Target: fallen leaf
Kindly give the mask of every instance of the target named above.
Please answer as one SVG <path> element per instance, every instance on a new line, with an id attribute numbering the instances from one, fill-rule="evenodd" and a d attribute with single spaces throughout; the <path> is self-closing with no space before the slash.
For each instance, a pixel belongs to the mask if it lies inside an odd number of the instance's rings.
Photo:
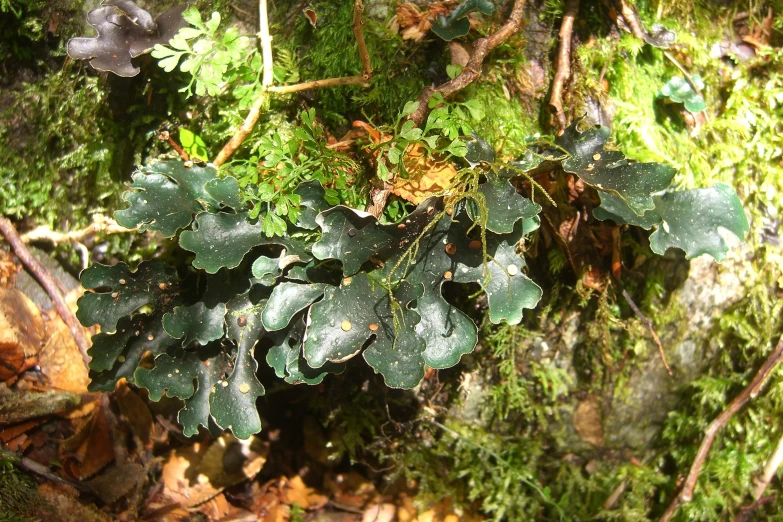
<path id="1" fill-rule="evenodd" d="M 408 148 L 403 159 L 406 169 L 410 176 L 408 179 L 396 178 L 392 193 L 406 200 L 418 205 L 433 194 L 447 190 L 457 173 L 456 169 L 450 162 L 439 162 L 426 154 L 426 149 L 418 144 L 414 144 Z"/>
<path id="2" fill-rule="evenodd" d="M 396 509 L 393 504 L 386 503 L 382 504 L 375 504 L 366 509 L 363 514 L 362 522 L 391 522 L 395 519 L 396 513 Z"/>
<path id="3" fill-rule="evenodd" d="M 139 438 L 147 448 L 151 443 L 154 427 L 152 415 L 146 402 L 135 392 L 130 387 L 124 380 L 123 382 L 118 385 L 116 392 L 116 398 L 120 413 L 131 429 L 135 436 Z"/>
<path id="4" fill-rule="evenodd" d="M 284 490 L 286 498 L 288 504 L 296 505 L 307 510 L 314 510 L 322 507 L 329 501 L 328 497 L 317 493 L 315 489 L 307 486 L 299 474 L 288 481 Z"/>
<path id="5" fill-rule="evenodd" d="M 136 463 L 127 463 L 111 467 L 96 477 L 90 480 L 88 484 L 104 503 L 111 504 L 127 494 L 140 483 L 143 477 L 143 467 Z"/>
<path id="6" fill-rule="evenodd" d="M 202 443 L 196 443 L 191 446 L 172 452 L 163 467 L 162 477 L 167 495 L 173 500 L 187 507 L 197 506 L 216 496 L 225 488 L 255 477 L 265 464 L 269 446 L 256 436 L 246 440 L 240 440 L 229 434 L 224 434 L 207 446 Z"/>
<path id="7" fill-rule="evenodd" d="M 87 393 L 87 387 L 90 381 L 88 371 L 84 363 L 80 352 L 69 329 L 59 316 L 55 315 L 47 322 L 48 339 L 38 355 L 38 362 L 43 374 L 47 377 L 49 386 L 54 389 L 79 393 Z"/>

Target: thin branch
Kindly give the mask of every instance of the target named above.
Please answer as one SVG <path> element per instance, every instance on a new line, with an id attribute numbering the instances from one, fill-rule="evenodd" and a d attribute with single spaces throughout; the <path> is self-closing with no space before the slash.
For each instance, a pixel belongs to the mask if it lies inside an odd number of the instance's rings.
<path id="1" fill-rule="evenodd" d="M 563 90 L 571 75 L 571 40 L 574 21 L 578 13 L 579 5 L 579 0 L 568 0 L 565 5 L 564 14 L 559 34 L 559 46 L 555 66 L 555 73 L 551 90 L 550 105 L 554 110 L 555 115 L 560 130 L 564 130 L 567 126 L 567 120 L 562 106 Z"/>
<path id="2" fill-rule="evenodd" d="M 270 87 L 267 91 L 279 94 L 287 94 L 311 89 L 347 85 L 359 85 L 365 87 L 370 85 L 363 75 L 333 78 L 311 81 L 301 83 L 292 85 Z"/>
<path id="3" fill-rule="evenodd" d="M 633 8 L 627 4 L 624 0 L 618 0 L 617 3 L 620 8 L 620 12 L 629 30 L 634 37 L 644 40 L 645 32 L 637 15 Z"/>
<path id="4" fill-rule="evenodd" d="M 258 34 L 262 51 L 263 67 L 262 86 L 271 86 L 274 80 L 273 76 L 274 72 L 273 66 L 272 43 L 272 38 L 269 32 L 267 0 L 259 0 L 259 32 Z"/>
<path id="5" fill-rule="evenodd" d="M 419 106 L 415 112 L 410 115 L 409 119 L 413 121 L 418 125 L 422 124 L 425 120 L 429 110 L 428 105 L 430 100 L 436 93 L 441 94 L 444 98 L 450 96 L 463 89 L 480 77 L 482 64 L 488 53 L 502 43 L 519 30 L 522 20 L 525 2 L 524 0 L 515 0 L 513 8 L 506 23 L 497 31 L 490 36 L 476 40 L 473 44 L 473 50 L 467 64 L 459 75 L 453 79 L 437 87 L 427 87 L 419 96 L 417 100 Z"/>
<path id="6" fill-rule="evenodd" d="M 772 503 L 777 499 L 777 495 L 774 493 L 771 495 L 759 498 L 752 503 L 748 505 L 741 507 L 734 520 L 734 522 L 748 522 L 751 518 L 755 510 L 762 505 Z"/>
<path id="7" fill-rule="evenodd" d="M 621 292 L 626 301 L 639 319 L 647 328 L 658 348 L 659 353 L 664 366 L 671 377 L 673 373 L 667 361 L 661 341 L 656 332 L 652 323 L 642 312 L 638 307 L 624 288 L 622 288 Z"/>
<path id="8" fill-rule="evenodd" d="M 7 219 L 0 216 L 0 232 L 7 240 L 16 255 L 40 283 L 50 297 L 55 309 L 68 327 L 81 353 L 85 366 L 89 366 L 90 357 L 87 353 L 90 343 L 82 327 L 66 303 L 60 290 L 48 269 L 33 256 L 23 242 L 12 223 Z"/>
<path id="9" fill-rule="evenodd" d="M 746 405 L 749 401 L 757 396 L 761 387 L 780 361 L 783 351 L 783 337 L 781 337 L 776 347 L 762 365 L 752 380 L 710 424 L 705 431 L 705 436 L 699 448 L 680 492 L 672 501 L 659 522 L 666 522 L 673 516 L 680 504 L 690 502 L 693 496 L 693 492 L 700 472 L 718 433 L 730 421 L 732 417 Z"/>
<path id="10" fill-rule="evenodd" d="M 775 450 L 767 462 L 763 471 L 762 477 L 757 482 L 753 493 L 754 499 L 759 500 L 764 494 L 771 481 L 776 474 L 778 469 L 783 461 L 783 435 L 779 440 Z"/>
<path id="11" fill-rule="evenodd" d="M 183 161 L 189 161 L 190 158 L 187 152 L 184 151 L 171 137 L 169 131 L 163 131 L 159 134 L 158 138 L 162 141 L 168 142 L 171 147 L 177 152 Z"/>
<path id="12" fill-rule="evenodd" d="M 352 28 L 357 42 L 362 68 L 362 76 L 365 82 L 369 82 L 373 72 L 368 51 L 365 43 L 363 31 L 364 22 L 362 15 L 364 8 L 362 0 L 355 0 L 354 7 Z"/>
<path id="13" fill-rule="evenodd" d="M 703 95 L 701 91 L 696 85 L 688 71 L 667 51 L 663 51 L 663 53 L 682 73 L 687 83 L 688 83 L 695 93 L 703 97 Z"/>
<path id="14" fill-rule="evenodd" d="M 22 241 L 26 243 L 45 241 L 50 243 L 56 246 L 63 243 L 80 243 L 98 233 L 114 234 L 132 232 L 137 229 L 130 229 L 120 226 L 115 220 L 96 213 L 93 217 L 93 222 L 85 228 L 64 233 L 54 231 L 47 226 L 40 226 L 20 236 Z"/>

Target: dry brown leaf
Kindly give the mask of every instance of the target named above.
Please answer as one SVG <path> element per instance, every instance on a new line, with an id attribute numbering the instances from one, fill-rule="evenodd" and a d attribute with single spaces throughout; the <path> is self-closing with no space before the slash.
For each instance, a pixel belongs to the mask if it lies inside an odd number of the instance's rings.
<path id="1" fill-rule="evenodd" d="M 0 440 L 7 444 L 12 440 L 25 433 L 31 429 L 43 423 L 45 419 L 35 419 L 0 429 Z"/>
<path id="2" fill-rule="evenodd" d="M 94 411 L 91 417 L 78 427 L 75 434 L 71 437 L 63 441 L 60 447 L 60 458 L 64 461 L 70 461 L 71 466 L 67 467 L 77 479 L 83 480 L 93 476 L 108 465 L 115 458 L 112 440 L 103 410 L 99 408 Z"/>
<path id="3" fill-rule="evenodd" d="M 172 452 L 163 467 L 162 476 L 167 496 L 187 507 L 196 506 L 214 497 L 227 487 L 254 478 L 264 465 L 268 451 L 268 445 L 255 436 L 245 441 L 237 439 L 229 434 L 224 434 L 209 445 L 200 443 Z"/>
<path id="4" fill-rule="evenodd" d="M 436 193 L 447 190 L 457 173 L 456 169 L 450 162 L 438 162 L 426 154 L 426 150 L 420 144 L 414 144 L 407 149 L 403 160 L 407 171 L 410 175 L 409 179 L 396 178 L 392 193 L 417 205 Z"/>
<path id="5" fill-rule="evenodd" d="M 315 489 L 307 486 L 299 475 L 288 480 L 283 490 L 288 504 L 293 505 L 295 504 L 307 510 L 312 510 L 321 508 L 329 501 L 328 497 L 317 493 Z"/>
<path id="6" fill-rule="evenodd" d="M 384 503 L 382 504 L 375 504 L 367 508 L 363 513 L 362 522 L 394 522 L 397 510 L 393 504 Z"/>
<path id="7" fill-rule="evenodd" d="M 115 395 L 120 412 L 125 421 L 128 423 L 132 431 L 142 442 L 147 448 L 151 443 L 151 437 L 154 427 L 152 415 L 147 404 L 138 394 L 134 392 L 126 382 L 122 382 L 117 388 Z"/>
<path id="8" fill-rule="evenodd" d="M 14 258 L 10 252 L 4 250 L 0 250 L 0 287 L 9 288 L 13 286 L 17 272 L 20 270 L 20 266 L 14 262 Z"/>
<path id="9" fill-rule="evenodd" d="M 40 312 L 33 302 L 17 289 L 0 288 L 0 381 L 5 381 L 17 375 L 25 366 L 26 359 L 36 357 L 39 351 L 45 335 L 44 325 Z"/>
<path id="10" fill-rule="evenodd" d="M 33 506 L 34 514 L 43 520 L 55 520 L 59 522 L 111 522 L 112 518 L 108 515 L 100 511 L 92 505 L 87 506 L 77 502 L 78 492 L 65 485 L 48 482 L 39 486 L 38 493 L 43 501 Z"/>
<path id="11" fill-rule="evenodd" d="M 142 479 L 144 470 L 142 466 L 136 463 L 127 463 L 111 467 L 96 477 L 89 481 L 90 486 L 104 503 L 111 504 L 129 493 L 132 489 L 136 487 Z"/>

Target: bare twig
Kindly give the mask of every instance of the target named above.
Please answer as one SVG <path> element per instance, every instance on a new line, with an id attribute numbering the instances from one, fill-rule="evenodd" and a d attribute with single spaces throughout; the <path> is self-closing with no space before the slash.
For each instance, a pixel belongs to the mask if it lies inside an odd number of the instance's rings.
<path id="1" fill-rule="evenodd" d="M 488 53 L 517 32 L 521 25 L 525 0 L 515 0 L 513 8 L 505 24 L 490 36 L 476 40 L 473 44 L 473 50 L 467 64 L 459 75 L 453 79 L 437 87 L 427 87 L 419 96 L 417 100 L 419 106 L 415 112 L 410 115 L 409 119 L 419 125 L 423 123 L 429 110 L 428 105 L 430 100 L 436 93 L 441 94 L 444 98 L 450 96 L 463 89 L 480 77 L 482 64 Z"/>
<path id="2" fill-rule="evenodd" d="M 776 347 L 762 365 L 747 387 L 737 396 L 729 404 L 710 424 L 705 431 L 705 436 L 699 448 L 679 494 L 675 496 L 659 522 L 666 522 L 673 516 L 680 504 L 690 502 L 692 498 L 697 479 L 713 443 L 719 431 L 726 426 L 733 416 L 746 405 L 749 401 L 757 396 L 761 387 L 780 361 L 781 355 L 783 355 L 783 337 L 782 336 Z"/>
<path id="3" fill-rule="evenodd" d="M 632 7 L 627 4 L 624 0 L 617 0 L 616 3 L 620 9 L 620 13 L 628 28 L 628 29 L 634 37 L 644 40 L 645 32 L 638 18 L 638 16 Z"/>
<path id="4" fill-rule="evenodd" d="M 773 494 L 760 498 L 748 505 L 741 507 L 734 520 L 734 522 L 748 522 L 757 508 L 765 504 L 773 502 L 777 499 L 777 495 L 774 492 Z"/>
<path id="5" fill-rule="evenodd" d="M 756 484 L 753 495 L 756 500 L 758 500 L 762 497 L 781 464 L 783 461 L 783 435 L 779 440 L 775 450 L 767 462 L 764 469 L 761 477 Z"/>
<path id="6" fill-rule="evenodd" d="M 366 87 L 370 85 L 363 75 L 356 75 L 354 76 L 332 78 L 305 82 L 297 84 L 282 86 L 275 86 L 268 88 L 269 92 L 273 92 L 279 94 L 285 94 L 297 92 L 310 89 L 329 87 L 333 86 L 354 85 L 360 85 Z"/>
<path id="7" fill-rule="evenodd" d="M 668 51 L 664 51 L 663 53 L 682 73 L 687 83 L 688 83 L 695 93 L 703 97 L 701 90 L 697 87 L 691 76 L 688 72 Z"/>
<path id="8" fill-rule="evenodd" d="M 81 353 L 85 366 L 89 365 L 90 358 L 87 353 L 90 343 L 83 328 L 79 323 L 75 316 L 66 303 L 60 289 L 50 273 L 30 252 L 20 237 L 12 223 L 4 217 L 0 217 L 0 231 L 9 243 L 15 254 L 37 279 L 50 297 L 55 309 L 68 327 Z"/>
<path id="9" fill-rule="evenodd" d="M 162 141 L 168 142 L 171 147 L 177 152 L 183 161 L 189 161 L 190 158 L 187 152 L 184 151 L 171 137 L 169 131 L 163 131 L 159 134 L 158 138 Z"/>
<path id="10" fill-rule="evenodd" d="M 65 243 L 81 243 L 86 239 L 93 236 L 97 233 L 102 233 L 111 234 L 132 232 L 136 229 L 128 229 L 117 224 L 115 220 L 111 219 L 99 214 L 94 214 L 92 223 L 83 229 L 63 233 L 54 231 L 47 226 L 40 226 L 20 236 L 22 241 L 26 243 L 42 241 L 48 242 L 56 246 Z"/>
<path id="11" fill-rule="evenodd" d="M 646 326 L 658 348 L 659 353 L 664 366 L 670 376 L 674 374 L 673 373 L 667 361 L 661 341 L 656 332 L 652 323 L 642 312 L 638 307 L 624 288 L 622 288 L 621 292 L 626 301 L 642 323 Z"/>
<path id="12" fill-rule="evenodd" d="M 607 510 L 611 510 L 616 504 L 626 489 L 628 484 L 628 480 L 624 478 L 610 496 L 607 499 L 602 506 L 602 509 Z"/>
<path id="13" fill-rule="evenodd" d="M 362 15 L 364 8 L 362 0 L 355 0 L 354 7 L 352 28 L 357 42 L 362 68 L 362 76 L 365 82 L 369 82 L 373 71 L 372 68 L 369 55 L 364 38 L 363 30 L 364 22 Z"/>
<path id="14" fill-rule="evenodd" d="M 563 90 L 571 75 L 571 40 L 574 21 L 578 13 L 579 5 L 579 0 L 567 0 L 565 6 L 563 18 L 559 34 L 559 46 L 555 66 L 555 73 L 551 90 L 550 105 L 554 110 L 555 115 L 560 130 L 564 130 L 567 126 L 567 120 L 562 105 Z"/>

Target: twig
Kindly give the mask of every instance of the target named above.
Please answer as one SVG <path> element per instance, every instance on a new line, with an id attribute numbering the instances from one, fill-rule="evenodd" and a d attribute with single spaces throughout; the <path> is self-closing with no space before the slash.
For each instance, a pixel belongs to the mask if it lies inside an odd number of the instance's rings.
<path id="1" fill-rule="evenodd" d="M 634 9 L 623 0 L 619 0 L 615 3 L 620 7 L 620 12 L 630 31 L 633 36 L 639 39 L 645 40 L 645 32 Z"/>
<path id="2" fill-rule="evenodd" d="M 353 76 L 343 77 L 325 79 L 305 82 L 297 84 L 284 86 L 275 86 L 268 88 L 269 92 L 273 92 L 279 94 L 286 94 L 311 89 L 335 86 L 352 85 L 360 85 L 364 87 L 370 86 L 368 82 L 363 75 L 357 75 Z"/>
<path id="3" fill-rule="evenodd" d="M 169 131 L 163 131 L 159 134 L 158 138 L 162 141 L 168 142 L 171 147 L 177 152 L 183 161 L 189 161 L 190 158 L 187 152 L 184 151 L 171 137 Z"/>
<path id="4" fill-rule="evenodd" d="M 453 79 L 437 87 L 426 87 L 417 100 L 419 106 L 415 112 L 410 115 L 409 119 L 419 125 L 424 122 L 429 110 L 428 105 L 430 100 L 436 93 L 441 94 L 444 98 L 450 96 L 463 89 L 480 77 L 482 64 L 487 54 L 517 32 L 521 24 L 525 4 L 525 0 L 515 0 L 513 8 L 506 23 L 497 31 L 488 37 L 480 38 L 473 43 L 473 50 L 467 64 L 459 75 Z"/>
<path id="5" fill-rule="evenodd" d="M 559 34 L 559 46 L 555 66 L 555 73 L 551 90 L 550 105 L 554 110 L 555 115 L 560 130 L 564 130 L 567 126 L 567 120 L 562 105 L 563 90 L 571 75 L 571 40 L 574 21 L 578 13 L 579 5 L 579 0 L 568 0 L 565 5 L 564 14 Z"/>
<path id="6" fill-rule="evenodd" d="M 37 279 L 46 291 L 58 313 L 68 327 L 81 353 L 85 366 L 89 366 L 90 358 L 87 351 L 90 346 L 90 342 L 85 334 L 84 330 L 66 303 L 62 294 L 51 274 L 30 252 L 21 239 L 13 224 L 6 218 L 0 216 L 0 231 L 9 243 L 15 254 Z"/>
<path id="7" fill-rule="evenodd" d="M 760 498 L 748 505 L 741 507 L 734 520 L 734 522 L 748 522 L 751 518 L 754 512 L 758 507 L 772 502 L 777 499 L 777 495 L 774 492 L 773 494 Z"/>
<path id="8" fill-rule="evenodd" d="M 659 337 L 658 336 L 651 321 L 646 317 L 638 307 L 624 288 L 621 288 L 621 292 L 626 301 L 642 323 L 646 326 L 658 348 L 659 353 L 664 366 L 671 377 L 673 373 L 667 361 L 663 347 Z"/>
<path id="9" fill-rule="evenodd" d="M 729 404 L 710 424 L 705 431 L 705 436 L 698 450 L 686 479 L 679 494 L 675 496 L 659 522 L 666 522 L 673 516 L 680 504 L 687 503 L 691 501 L 698 476 L 718 433 L 729 421 L 741 409 L 753 398 L 757 396 L 763 383 L 778 364 L 783 353 L 783 337 L 782 336 L 776 347 L 762 365 L 747 387 L 737 396 Z"/>
<path id="10" fill-rule="evenodd" d="M 763 471 L 762 477 L 757 482 L 753 495 L 756 500 L 759 500 L 763 495 L 777 471 L 783 461 L 783 435 L 779 440 L 775 450 L 767 462 Z"/>
<path id="11" fill-rule="evenodd" d="M 80 243 L 97 233 L 102 233 L 111 234 L 132 232 L 136 229 L 128 229 L 119 225 L 112 219 L 99 214 L 94 214 L 92 223 L 83 229 L 63 233 L 54 231 L 47 226 L 40 226 L 20 236 L 22 241 L 25 243 L 44 241 L 48 242 L 56 246 L 63 243 Z"/>
<path id="12" fill-rule="evenodd" d="M 628 480 L 624 479 L 607 499 L 602 506 L 602 509 L 607 510 L 611 510 L 616 504 L 626 489 L 628 484 Z"/>
<path id="13" fill-rule="evenodd" d="M 369 82 L 373 72 L 368 51 L 365 43 L 363 31 L 364 22 L 362 15 L 364 8 L 362 0 L 355 0 L 354 7 L 352 28 L 356 39 L 359 52 L 360 59 L 362 66 L 362 76 L 365 82 Z"/>

